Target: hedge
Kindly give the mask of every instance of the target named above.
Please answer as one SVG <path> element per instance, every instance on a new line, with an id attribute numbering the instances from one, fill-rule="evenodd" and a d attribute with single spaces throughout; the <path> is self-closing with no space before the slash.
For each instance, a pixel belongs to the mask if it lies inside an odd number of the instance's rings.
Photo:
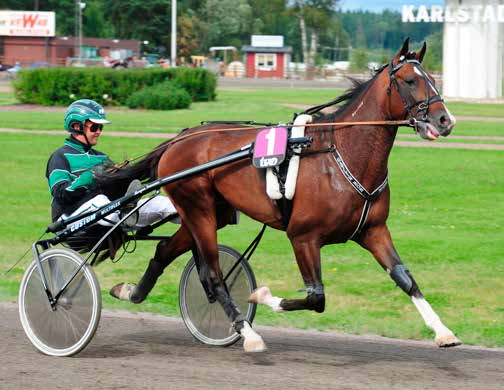
<path id="1" fill-rule="evenodd" d="M 185 68 L 159 69 L 132 69 L 120 70 L 101 68 L 42 68 L 31 70 L 20 70 L 14 85 L 17 97 L 21 102 L 45 105 L 67 105 L 76 99 L 88 98 L 106 105 L 125 105 L 130 95 L 146 86 L 158 85 L 167 80 L 171 80 L 188 92 L 193 101 L 209 101 L 215 99 L 216 80 L 215 75 L 203 69 Z"/>
<path id="2" fill-rule="evenodd" d="M 147 86 L 138 91 L 135 92 L 127 99 L 126 104 L 129 108 L 141 108 L 159 110 L 166 110 L 188 108 L 192 101 L 191 97 L 187 91 L 174 82 L 168 80 L 152 86 Z"/>

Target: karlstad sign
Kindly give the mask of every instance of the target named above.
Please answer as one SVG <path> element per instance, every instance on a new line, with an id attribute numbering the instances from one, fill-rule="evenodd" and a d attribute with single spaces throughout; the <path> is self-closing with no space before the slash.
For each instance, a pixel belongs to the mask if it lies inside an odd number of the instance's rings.
<path id="1" fill-rule="evenodd" d="M 445 6 L 447 7 L 433 5 L 429 7 L 424 5 L 416 7 L 413 5 L 403 5 L 402 10 L 402 22 L 444 22 L 453 23 L 457 22 L 462 23 L 472 22 L 477 23 L 504 23 L 504 5 L 475 5 Z"/>

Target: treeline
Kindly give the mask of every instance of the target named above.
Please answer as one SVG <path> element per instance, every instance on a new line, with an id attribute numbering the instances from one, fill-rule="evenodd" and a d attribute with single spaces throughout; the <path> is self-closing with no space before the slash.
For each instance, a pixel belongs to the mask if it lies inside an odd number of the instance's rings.
<path id="1" fill-rule="evenodd" d="M 339 8 L 340 1 L 334 0 L 178 0 L 178 55 L 184 57 L 196 54 L 207 54 L 210 46 L 235 46 L 239 49 L 246 44 L 250 44 L 250 34 L 283 35 L 285 44 L 293 47 L 293 58 L 297 61 L 303 61 L 309 66 L 329 61 L 349 60 L 352 51 L 367 52 L 372 60 L 377 61 L 388 56 L 399 47 L 406 36 L 419 43 L 427 37 L 437 33 L 431 41 L 440 45 L 442 23 L 402 23 L 400 12 L 386 11 L 379 14 L 365 11 L 342 12 Z M 125 39 L 134 39 L 150 42 L 143 50 L 165 54 L 169 53 L 171 25 L 171 0 L 84 0 L 86 6 L 83 11 L 83 36 Z M 75 0 L 0 0 L 0 9 L 55 11 L 57 35 L 75 35 Z M 434 62 L 439 66 L 441 54 L 438 49 Z"/>

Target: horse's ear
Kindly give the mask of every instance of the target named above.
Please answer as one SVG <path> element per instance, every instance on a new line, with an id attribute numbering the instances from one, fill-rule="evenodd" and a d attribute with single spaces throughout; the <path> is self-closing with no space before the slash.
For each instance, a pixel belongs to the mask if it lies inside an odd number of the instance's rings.
<path id="1" fill-rule="evenodd" d="M 423 44 L 423 45 L 419 52 L 417 53 L 415 57 L 420 63 L 422 62 L 425 55 L 427 46 L 425 40 Z"/>
<path id="2" fill-rule="evenodd" d="M 410 37 L 406 38 L 401 49 L 400 50 L 396 55 L 393 60 L 393 64 L 394 66 L 398 64 L 402 59 L 406 58 L 407 55 L 409 51 L 409 38 Z"/>

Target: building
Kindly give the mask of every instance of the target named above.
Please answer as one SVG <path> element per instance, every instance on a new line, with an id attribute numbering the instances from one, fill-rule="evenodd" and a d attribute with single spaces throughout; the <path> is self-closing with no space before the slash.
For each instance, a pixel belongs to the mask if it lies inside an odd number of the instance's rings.
<path id="1" fill-rule="evenodd" d="M 444 27 L 443 50 L 443 94 L 449 97 L 466 98 L 498 98 L 503 96 L 502 86 L 503 80 L 504 34 L 504 2 L 500 0 L 446 0 Z"/>
<path id="2" fill-rule="evenodd" d="M 55 37 L 55 12 L 13 11 L 0 11 L 0 61 L 5 64 L 13 65 L 18 62 L 21 66 L 30 66 L 36 63 L 46 63 L 54 65 L 65 65 L 67 58 L 79 56 L 79 48 L 78 39 L 74 37 Z M 137 57 L 140 53 L 140 41 L 132 40 L 122 40 L 98 38 L 82 38 L 82 57 L 103 57 L 110 56 L 111 51 L 127 50 Z"/>
<path id="3" fill-rule="evenodd" d="M 30 66 L 35 63 L 45 63 L 62 66 L 66 64 L 68 58 L 74 58 L 78 56 L 78 45 L 76 49 L 77 38 L 71 37 L 52 37 L 48 38 L 36 37 L 10 37 L 2 36 L 0 39 L 0 50 L 2 63 L 13 65 L 18 62 L 21 66 Z M 138 56 L 140 51 L 140 42 L 132 40 L 115 40 L 99 38 L 82 38 L 82 45 L 83 58 L 105 57 L 110 55 L 110 51 L 125 50 L 133 52 L 133 55 Z"/>
<path id="4" fill-rule="evenodd" d="M 251 44 L 241 48 L 245 56 L 246 72 L 245 70 L 246 77 L 255 78 L 285 78 L 287 74 L 287 70 L 292 51 L 291 46 L 284 46 L 283 36 L 252 35 L 251 40 Z"/>

